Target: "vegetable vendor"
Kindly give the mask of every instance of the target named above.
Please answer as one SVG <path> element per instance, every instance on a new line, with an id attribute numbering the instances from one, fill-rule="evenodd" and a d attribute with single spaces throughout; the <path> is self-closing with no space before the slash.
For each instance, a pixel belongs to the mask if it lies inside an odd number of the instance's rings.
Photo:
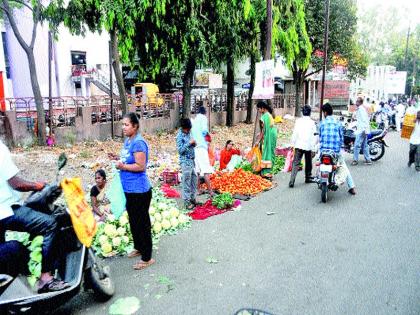
<path id="1" fill-rule="evenodd" d="M 102 169 L 100 169 L 95 172 L 95 180 L 96 184 L 92 187 L 90 192 L 91 202 L 92 208 L 94 212 L 96 220 L 104 222 L 106 218 L 110 213 L 110 201 L 106 196 L 105 189 L 107 181 L 105 171 Z"/>
<path id="2" fill-rule="evenodd" d="M 226 142 L 225 148 L 221 151 L 220 156 L 220 170 L 221 170 L 225 169 L 231 160 L 231 159 L 233 155 L 241 155 L 241 153 L 239 149 L 235 148 L 235 146 L 231 139 Z"/>
<path id="3" fill-rule="evenodd" d="M 275 152 L 277 140 L 277 129 L 272 115 L 274 110 L 264 101 L 259 101 L 257 107 L 261 115 L 260 122 L 260 134 L 258 138 L 257 144 L 259 144 L 261 148 L 262 154 L 261 169 L 262 167 L 261 173 L 262 177 L 270 179 L 272 178 L 272 169 L 274 162 L 275 156 Z"/>

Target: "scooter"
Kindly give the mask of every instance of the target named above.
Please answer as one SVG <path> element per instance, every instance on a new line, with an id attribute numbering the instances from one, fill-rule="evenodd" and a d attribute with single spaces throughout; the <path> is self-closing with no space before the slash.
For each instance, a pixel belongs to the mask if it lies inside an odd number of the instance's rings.
<path id="1" fill-rule="evenodd" d="M 114 295 L 115 289 L 114 284 L 110 276 L 110 270 L 108 266 L 103 266 L 91 248 L 87 248 L 79 242 L 72 225 L 68 209 L 63 206 L 54 203 L 63 191 L 58 184 L 46 185 L 42 191 L 34 193 L 25 201 L 25 205 L 33 209 L 56 217 L 59 228 L 56 241 L 59 245 L 56 264 L 56 276 L 69 284 L 69 287 L 61 291 L 38 294 L 29 284 L 25 276 L 21 275 L 14 278 L 8 275 L 0 275 L 0 314 L 11 314 L 22 313 L 45 314 L 52 311 L 61 306 L 79 293 L 83 283 L 85 289 L 92 289 L 98 301 L 106 301 Z M 59 171 L 63 168 L 67 160 L 62 153 L 59 160 Z"/>

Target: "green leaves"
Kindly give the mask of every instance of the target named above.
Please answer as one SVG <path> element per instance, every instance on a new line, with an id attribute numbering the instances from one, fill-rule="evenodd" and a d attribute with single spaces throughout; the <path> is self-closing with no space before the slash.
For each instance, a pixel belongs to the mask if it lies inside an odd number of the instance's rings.
<path id="1" fill-rule="evenodd" d="M 212 203 L 215 206 L 219 209 L 225 209 L 232 206 L 234 202 L 234 200 L 231 194 L 229 193 L 225 193 L 218 195 L 213 198 Z"/>

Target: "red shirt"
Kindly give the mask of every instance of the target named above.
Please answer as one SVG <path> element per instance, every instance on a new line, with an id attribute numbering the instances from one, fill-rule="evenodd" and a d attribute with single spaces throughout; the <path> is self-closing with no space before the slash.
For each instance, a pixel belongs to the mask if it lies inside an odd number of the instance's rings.
<path id="1" fill-rule="evenodd" d="M 230 161 L 233 155 L 240 155 L 240 150 L 236 149 L 234 149 L 228 150 L 224 149 L 221 151 L 220 160 L 220 170 L 222 170 L 226 168 Z"/>

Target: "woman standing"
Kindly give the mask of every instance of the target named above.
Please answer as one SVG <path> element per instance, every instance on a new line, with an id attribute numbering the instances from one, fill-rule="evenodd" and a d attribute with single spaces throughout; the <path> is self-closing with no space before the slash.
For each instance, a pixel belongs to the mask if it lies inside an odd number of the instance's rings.
<path id="1" fill-rule="evenodd" d="M 122 129 L 126 139 L 121 154 L 120 160 L 116 163 L 116 168 L 120 170 L 120 175 L 123 188 L 126 198 L 126 207 L 129 217 L 129 221 L 134 243 L 134 250 L 127 256 L 131 258 L 141 256 L 141 260 L 132 266 L 134 269 L 139 270 L 146 268 L 156 262 L 152 257 L 152 245 L 151 224 L 149 214 L 149 208 L 152 197 L 152 189 L 146 171 L 148 161 L 149 153 L 148 145 L 144 139 L 139 133 L 139 121 L 135 113 L 129 113 L 124 116 L 122 123 Z M 116 158 L 116 156 L 111 154 L 111 158 Z"/>
<path id="2" fill-rule="evenodd" d="M 266 178 L 271 179 L 272 177 L 271 171 L 274 163 L 277 138 L 277 131 L 272 114 L 273 110 L 266 102 L 260 101 L 257 105 L 258 110 L 261 114 L 260 123 L 260 134 L 258 142 L 261 146 L 262 156 L 261 175 Z"/>

